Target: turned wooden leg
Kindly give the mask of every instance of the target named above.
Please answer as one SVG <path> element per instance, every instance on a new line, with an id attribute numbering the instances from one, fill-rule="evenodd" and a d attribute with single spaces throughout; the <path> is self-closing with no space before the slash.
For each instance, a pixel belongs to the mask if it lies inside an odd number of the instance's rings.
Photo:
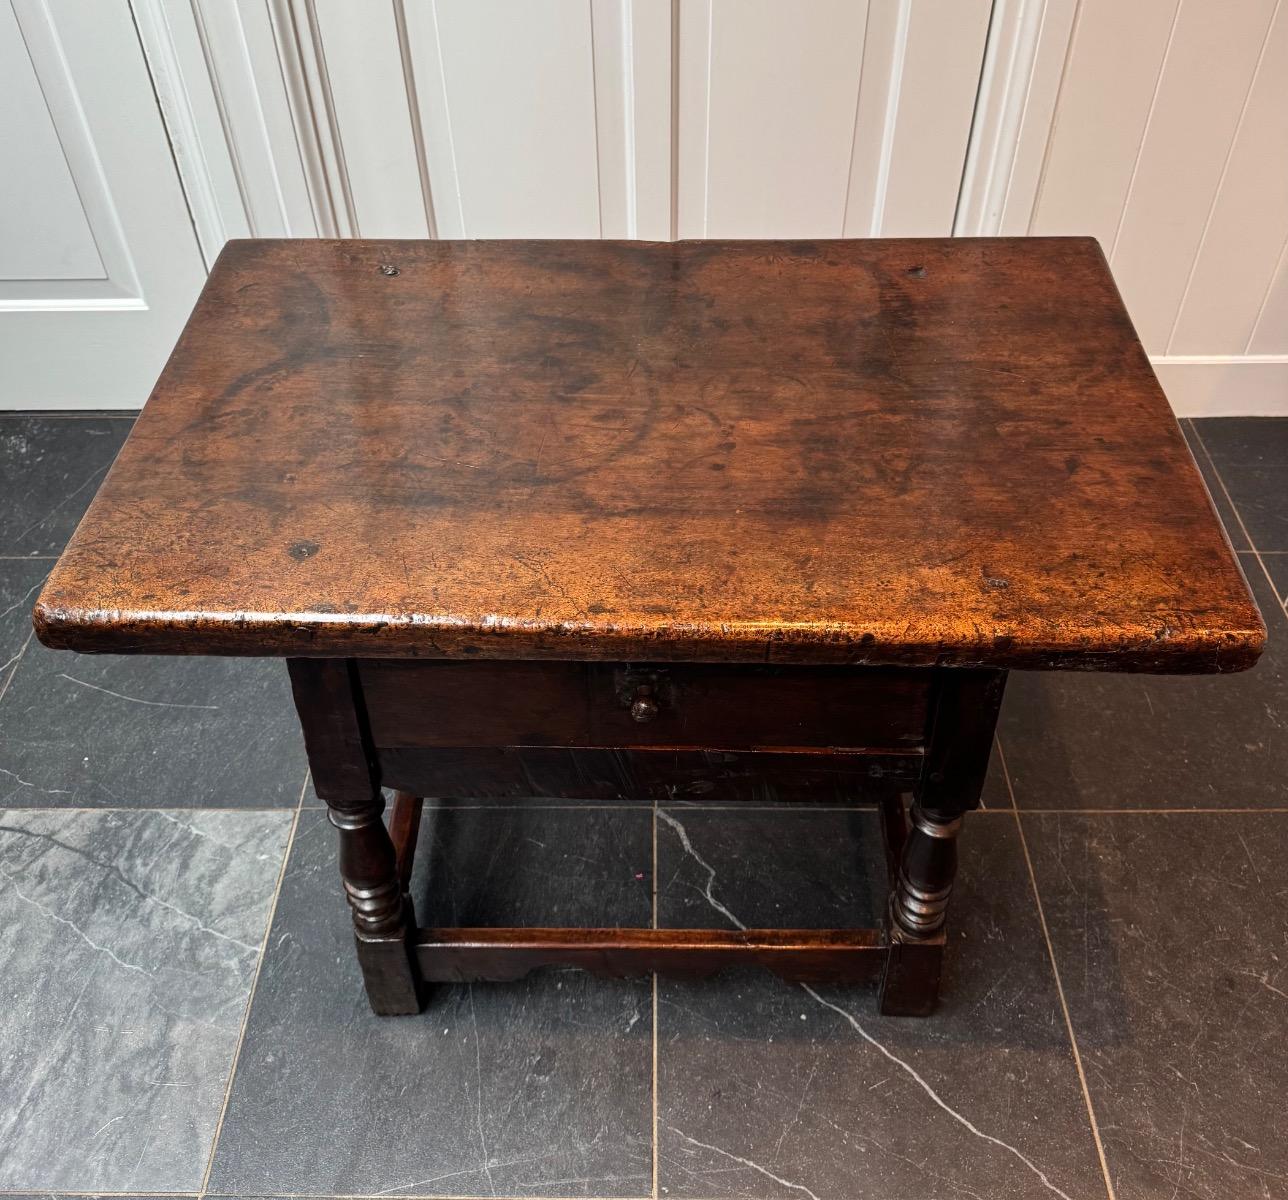
<path id="1" fill-rule="evenodd" d="M 909 814 L 910 824 L 890 904 L 890 919 L 901 935 L 914 939 L 931 937 L 943 928 L 957 865 L 956 843 L 962 824 L 962 817 L 926 812 L 915 801 Z"/>
<path id="2" fill-rule="evenodd" d="M 384 804 L 375 756 L 370 748 L 361 696 L 351 664 L 344 660 L 291 659 L 289 665 L 294 695 L 302 725 L 315 789 L 328 806 L 330 823 L 338 830 L 340 874 L 352 917 L 358 958 L 372 1011 L 382 1015 L 412 1014 L 420 1010 L 420 984 L 412 942 L 416 926 L 411 900 L 406 894 L 394 845 L 382 819 Z"/>
<path id="3" fill-rule="evenodd" d="M 936 1004 L 945 941 L 943 929 L 956 868 L 956 839 L 961 827 L 961 817 L 942 820 L 942 814 L 927 814 L 914 802 L 890 901 L 887 926 L 891 945 L 881 991 L 881 1012 L 891 1015 L 928 1015 Z"/>
<path id="4" fill-rule="evenodd" d="M 419 985 L 416 978 L 414 953 L 409 940 L 416 927 L 414 909 L 400 878 L 394 847 L 381 817 L 385 805 L 379 794 L 361 810 L 329 804 L 329 819 L 339 832 L 339 861 L 341 878 L 352 915 L 358 959 L 372 1010 L 381 1015 L 411 1014 L 420 1011 Z"/>
<path id="5" fill-rule="evenodd" d="M 944 925 L 957 867 L 957 841 L 965 812 L 978 806 L 991 751 L 997 715 L 1005 682 L 1005 673 L 986 669 L 944 669 L 940 672 L 934 689 L 922 776 L 916 788 L 892 886 L 887 922 L 890 947 L 880 998 L 881 1013 L 893 1015 L 928 1015 L 936 1005 L 945 942 Z"/>

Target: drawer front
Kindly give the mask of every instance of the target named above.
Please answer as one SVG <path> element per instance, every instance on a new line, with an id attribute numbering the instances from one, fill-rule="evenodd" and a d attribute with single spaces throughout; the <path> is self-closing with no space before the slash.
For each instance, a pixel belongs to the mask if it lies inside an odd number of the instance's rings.
<path id="1" fill-rule="evenodd" d="M 787 750 L 798 748 L 918 747 L 924 738 L 929 687 L 929 672 L 733 665 L 605 666 L 591 672 L 592 744 L 617 747 L 649 746 L 739 750 Z"/>
<path id="2" fill-rule="evenodd" d="M 588 676 L 586 666 L 578 663 L 514 662 L 409 662 L 397 660 L 362 660 L 358 666 L 373 739 L 378 747 L 482 747 L 516 745 L 577 747 L 590 745 L 588 724 Z"/>
<path id="3" fill-rule="evenodd" d="M 774 751 L 868 748 L 913 752 L 923 744 L 932 672 L 912 669 L 681 664 L 626 665 L 530 662 L 417 662 L 371 659 L 358 664 L 376 746 L 414 748 L 528 746 Z"/>

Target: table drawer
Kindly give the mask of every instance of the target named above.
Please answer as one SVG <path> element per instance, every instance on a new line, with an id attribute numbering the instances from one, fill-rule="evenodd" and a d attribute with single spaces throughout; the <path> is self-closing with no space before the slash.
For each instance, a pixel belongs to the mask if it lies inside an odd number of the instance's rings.
<path id="1" fill-rule="evenodd" d="M 530 746 L 738 750 L 856 748 L 917 749 L 924 741 L 931 672 L 913 669 L 693 664 L 595 664 L 531 662 L 445 662 L 365 659 L 358 665 L 375 745 L 404 748 Z"/>

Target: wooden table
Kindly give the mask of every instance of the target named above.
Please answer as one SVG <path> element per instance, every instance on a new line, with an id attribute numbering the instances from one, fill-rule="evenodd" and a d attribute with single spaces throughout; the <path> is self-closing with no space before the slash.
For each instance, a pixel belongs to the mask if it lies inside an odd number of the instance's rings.
<path id="1" fill-rule="evenodd" d="M 287 658 L 317 792 L 329 805 L 368 994 L 376 1013 L 416 1012 L 425 980 L 510 979 L 542 964 L 571 963 L 612 975 L 759 963 L 795 980 L 882 978 L 883 1011 L 925 1014 L 934 1004 L 960 820 L 978 802 L 1007 670 L 1240 671 L 1258 658 L 1265 629 L 1095 242 L 1085 239 L 719 243 L 244 241 L 226 247 L 139 422 L 40 598 L 34 621 L 46 645 L 93 652 L 278 656 Z M 881 807 L 891 868 L 889 916 L 880 930 L 419 929 L 407 889 L 422 795 L 739 799 L 772 784 L 782 796 L 806 796 L 821 780 Z M 398 791 L 387 829 L 381 785 Z"/>

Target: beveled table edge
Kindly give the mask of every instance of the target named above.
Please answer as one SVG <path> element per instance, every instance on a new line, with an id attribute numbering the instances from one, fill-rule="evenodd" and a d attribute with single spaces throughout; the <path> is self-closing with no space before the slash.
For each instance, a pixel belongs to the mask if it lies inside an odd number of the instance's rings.
<path id="1" fill-rule="evenodd" d="M 672 625 L 645 629 L 604 622 L 475 621 L 309 612 L 264 614 L 246 612 L 156 613 L 62 608 L 41 597 L 32 613 L 36 635 L 46 647 L 92 653 L 282 657 L 695 662 L 921 667 L 956 666 L 1191 674 L 1233 673 L 1253 667 L 1265 647 L 1266 627 L 1250 595 L 1244 621 L 1210 629 L 1179 630 L 1142 619 L 1137 628 L 1087 629 L 1080 634 L 1020 643 L 1009 637 L 930 640 L 898 638 L 874 625 L 742 626 Z"/>

